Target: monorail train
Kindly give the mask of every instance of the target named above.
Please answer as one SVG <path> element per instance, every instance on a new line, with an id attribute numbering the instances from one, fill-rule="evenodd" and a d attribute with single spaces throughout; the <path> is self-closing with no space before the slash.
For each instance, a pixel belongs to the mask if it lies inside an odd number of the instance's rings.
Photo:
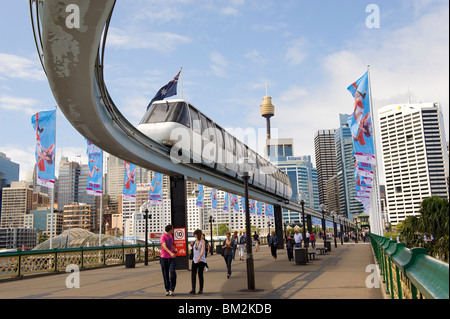
<path id="1" fill-rule="evenodd" d="M 240 158 L 249 157 L 256 165 L 256 170 L 250 179 L 249 184 L 277 195 L 287 200 L 291 199 L 292 189 L 290 181 L 287 175 L 214 122 L 185 100 L 177 99 L 171 100 L 155 101 L 145 114 L 137 128 L 148 137 L 161 144 L 171 147 L 171 157 L 173 161 L 196 163 L 204 165 L 208 168 L 227 175 L 237 178 L 237 163 Z"/>

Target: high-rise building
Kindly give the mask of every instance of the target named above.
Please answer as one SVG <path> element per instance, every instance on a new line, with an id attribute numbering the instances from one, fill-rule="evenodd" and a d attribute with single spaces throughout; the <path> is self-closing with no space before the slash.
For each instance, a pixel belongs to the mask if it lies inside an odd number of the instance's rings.
<path id="1" fill-rule="evenodd" d="M 318 181 L 319 199 L 320 203 L 327 203 L 327 194 L 326 187 L 327 181 L 331 178 L 336 175 L 336 162 L 335 139 L 335 129 L 330 129 L 326 130 L 320 130 L 315 134 L 314 139 L 315 155 L 317 171 Z"/>
<path id="2" fill-rule="evenodd" d="M 2 211 L 1 207 L 2 205 L 2 191 L 3 187 L 10 187 L 12 181 L 19 181 L 19 168 L 20 168 L 19 164 L 12 162 L 10 158 L 7 157 L 5 153 L 0 152 L 0 218 Z"/>
<path id="3" fill-rule="evenodd" d="M 89 169 L 88 164 L 81 164 L 77 162 L 69 162 L 66 158 L 62 158 L 60 162 L 58 184 L 58 208 L 60 211 L 64 211 L 64 214 L 73 212 L 71 207 L 68 211 L 64 208 L 67 206 L 71 206 L 79 204 L 83 204 L 84 208 L 89 205 L 90 209 L 85 208 L 77 211 L 83 211 L 87 214 L 89 214 L 89 222 L 88 225 L 85 217 L 82 222 L 86 224 L 85 229 L 92 230 L 96 229 L 95 221 L 97 220 L 96 212 L 97 212 L 96 200 L 94 196 L 87 193 L 87 185 Z M 64 229 L 69 229 L 67 228 L 65 224 Z M 63 218 L 67 218 L 65 214 Z"/>
<path id="4" fill-rule="evenodd" d="M 353 220 L 353 215 L 363 213 L 364 211 L 363 205 L 355 199 L 355 194 L 356 190 L 355 183 L 356 183 L 354 175 L 355 159 L 353 152 L 353 143 L 350 129 L 347 120 L 350 115 L 340 114 L 339 117 L 340 123 L 340 127 L 336 130 L 335 135 L 336 165 L 336 171 L 339 187 L 339 213 L 344 215 L 351 220 Z"/>
<path id="5" fill-rule="evenodd" d="M 33 191 L 29 186 L 28 182 L 11 182 L 11 187 L 4 187 L 2 192 L 3 194 L 2 209 L 2 213 L 0 221 L 0 228 L 17 227 L 24 227 L 24 218 L 27 213 L 32 209 Z"/>
<path id="6" fill-rule="evenodd" d="M 291 183 L 293 194 L 290 201 L 299 202 L 302 198 L 305 202 L 305 206 L 318 211 L 320 206 L 317 177 L 317 169 L 312 165 L 311 156 L 307 155 L 303 156 L 294 156 L 293 138 L 282 138 L 280 139 L 271 139 L 266 141 L 266 154 L 271 162 L 282 171 L 287 174 Z M 292 212 L 287 210 L 283 210 L 283 222 L 296 223 L 300 222 L 300 214 L 297 212 Z"/>
<path id="7" fill-rule="evenodd" d="M 386 187 L 386 210 L 391 224 L 395 225 L 403 220 L 408 216 L 418 214 L 421 202 L 427 197 L 436 196 L 448 199 L 448 188 L 447 179 L 449 175 L 449 160 L 446 146 L 443 114 L 439 103 L 424 103 L 422 104 L 401 104 L 389 105 L 382 107 L 378 111 L 382 156 L 384 168 Z"/>

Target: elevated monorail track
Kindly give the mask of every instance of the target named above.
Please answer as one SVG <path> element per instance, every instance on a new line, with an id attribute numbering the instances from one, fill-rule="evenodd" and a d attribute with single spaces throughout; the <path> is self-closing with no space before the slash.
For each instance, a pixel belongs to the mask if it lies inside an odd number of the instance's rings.
<path id="1" fill-rule="evenodd" d="M 205 169 L 198 164 L 188 163 L 174 163 L 170 158 L 170 149 L 156 142 L 142 133 L 124 117 L 115 105 L 106 87 L 103 73 L 105 45 L 110 21 L 116 0 L 30 0 L 31 14 L 37 49 L 51 89 L 59 108 L 74 128 L 83 136 L 108 153 L 142 167 L 171 176 L 182 176 L 188 180 L 243 196 L 244 195 L 243 182 L 240 178 L 234 178 Z M 301 206 L 274 194 L 249 185 L 249 196 L 253 199 L 301 213 Z M 78 11 L 80 24 L 74 26 L 68 19 L 69 15 L 78 13 L 70 9 L 75 5 Z M 321 218 L 322 214 L 305 207 L 306 214 Z"/>

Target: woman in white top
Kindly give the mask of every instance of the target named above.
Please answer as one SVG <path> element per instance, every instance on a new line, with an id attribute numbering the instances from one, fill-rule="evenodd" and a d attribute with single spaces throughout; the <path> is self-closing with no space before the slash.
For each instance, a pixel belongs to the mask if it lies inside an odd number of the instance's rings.
<path id="1" fill-rule="evenodd" d="M 199 283 L 199 288 L 198 294 L 203 294 L 204 279 L 203 275 L 204 269 L 206 265 L 205 250 L 205 241 L 201 239 L 202 235 L 202 231 L 198 229 L 194 233 L 195 238 L 196 238 L 195 242 L 191 244 L 193 249 L 192 270 L 191 274 L 192 288 L 189 294 L 195 294 L 197 273 L 198 271 Z"/>

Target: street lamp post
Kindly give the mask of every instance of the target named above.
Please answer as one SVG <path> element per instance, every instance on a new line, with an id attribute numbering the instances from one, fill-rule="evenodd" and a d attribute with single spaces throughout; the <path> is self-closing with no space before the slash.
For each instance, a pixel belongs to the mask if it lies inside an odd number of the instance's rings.
<path id="1" fill-rule="evenodd" d="M 343 245 L 343 240 L 344 234 L 343 230 L 342 221 L 343 216 L 342 215 L 338 215 L 339 222 L 340 226 L 340 231 L 341 245 Z"/>
<path id="2" fill-rule="evenodd" d="M 209 216 L 210 229 L 211 233 L 210 233 L 211 249 L 211 257 L 213 254 L 213 249 L 214 245 L 212 237 L 213 237 L 213 228 L 212 224 L 214 221 L 214 219 L 212 215 Z"/>
<path id="3" fill-rule="evenodd" d="M 322 224 L 324 240 L 324 246 L 326 249 L 326 236 L 327 238 L 326 229 L 326 225 L 325 216 L 326 206 L 325 204 L 321 204 L 320 207 L 322 215 Z"/>
<path id="4" fill-rule="evenodd" d="M 331 215 L 333 220 L 334 236 L 334 240 L 335 248 L 337 248 L 337 226 L 335 222 L 336 213 L 333 211 L 332 213 L 331 211 Z"/>
<path id="5" fill-rule="evenodd" d="M 306 226 L 305 215 L 304 208 L 305 202 L 302 198 L 300 202 L 302 209 L 302 213 L 303 231 L 303 238 L 305 245 L 306 248 L 309 247 L 309 243 L 306 239 Z"/>
<path id="6" fill-rule="evenodd" d="M 247 281 L 249 290 L 255 290 L 254 264 L 252 250 L 251 232 L 250 217 L 249 203 L 248 192 L 248 182 L 251 176 L 254 174 L 255 164 L 249 157 L 245 157 L 238 160 L 238 173 L 244 182 L 245 198 L 246 212 L 245 210 L 246 232 L 246 236 L 247 256 L 246 260 L 247 266 Z"/>
<path id="7" fill-rule="evenodd" d="M 149 214 L 148 216 L 149 211 L 146 207 L 145 212 L 145 261 L 145 266 L 148 266 L 148 220 Z"/>

